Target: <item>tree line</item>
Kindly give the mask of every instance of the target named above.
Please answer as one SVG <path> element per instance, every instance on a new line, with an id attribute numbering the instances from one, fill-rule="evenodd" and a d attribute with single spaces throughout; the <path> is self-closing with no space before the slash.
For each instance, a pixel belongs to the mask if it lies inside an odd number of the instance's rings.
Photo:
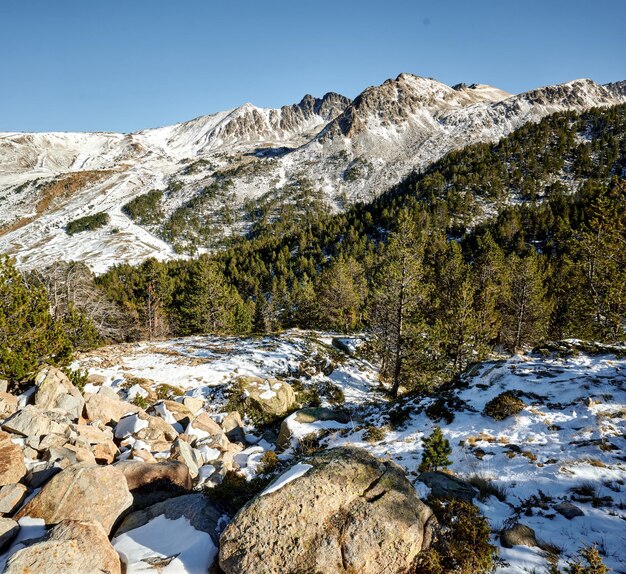
<path id="1" fill-rule="evenodd" d="M 201 333 L 236 334 L 265 333 L 293 327 L 370 332 L 383 377 L 394 395 L 402 389 L 427 389 L 449 380 L 495 350 L 517 351 L 550 339 L 576 337 L 611 342 L 624 340 L 626 319 L 626 193 L 625 105 L 578 114 L 556 114 L 537 124 L 526 126 L 495 144 L 479 144 L 450 154 L 423 173 L 416 172 L 370 204 L 357 204 L 341 214 L 331 215 L 319 199 L 296 216 L 256 225 L 253 234 L 210 256 L 167 262 L 148 260 L 137 266 L 119 265 L 97 278 L 76 263 L 65 269 L 49 270 L 27 280 L 43 285 L 61 316 L 71 308 L 93 323 L 104 340 L 150 338 Z M 484 217 L 488 200 L 493 202 L 497 216 Z M 481 210 L 469 211 L 464 207 L 468 202 L 482 205 Z M 506 198 L 522 196 L 525 201 L 507 202 Z M 526 193 L 531 181 L 535 192 Z"/>

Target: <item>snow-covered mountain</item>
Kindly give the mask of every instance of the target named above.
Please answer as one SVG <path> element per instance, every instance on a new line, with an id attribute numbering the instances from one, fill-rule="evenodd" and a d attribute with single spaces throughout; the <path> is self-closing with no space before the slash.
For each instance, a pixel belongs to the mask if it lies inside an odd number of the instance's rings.
<path id="1" fill-rule="evenodd" d="M 626 81 L 601 86 L 587 79 L 513 95 L 482 84 L 448 86 L 432 79 L 404 74 L 364 91 L 353 101 L 332 92 L 319 99 L 306 95 L 299 103 L 277 109 L 256 108 L 252 104 L 174 125 L 127 134 L 99 133 L 0 133 L 0 252 L 14 254 L 24 268 L 38 267 L 59 259 L 85 260 L 97 273 L 120 261 L 137 262 L 151 256 L 168 259 L 180 255 L 153 230 L 139 227 L 121 211 L 124 204 L 152 189 L 164 190 L 162 209 L 166 218 L 210 187 L 214 191 L 210 201 L 197 201 L 194 207 L 218 237 L 245 230 L 245 206 L 262 198 L 280 197 L 282 201 L 304 182 L 322 195 L 337 210 L 351 201 L 372 199 L 414 169 L 426 166 L 451 151 L 479 141 L 496 141 L 528 122 L 534 122 L 554 112 L 615 105 L 626 101 Z M 109 213 L 110 224 L 97 230 L 68 236 L 64 230 L 69 221 L 100 212 Z"/>

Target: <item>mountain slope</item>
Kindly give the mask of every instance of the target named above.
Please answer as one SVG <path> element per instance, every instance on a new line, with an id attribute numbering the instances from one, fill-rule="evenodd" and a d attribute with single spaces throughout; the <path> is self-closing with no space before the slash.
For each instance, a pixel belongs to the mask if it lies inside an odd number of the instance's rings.
<path id="1" fill-rule="evenodd" d="M 289 202 L 298 206 L 303 197 L 314 197 L 338 210 L 355 201 L 373 199 L 413 170 L 424 168 L 447 153 L 475 142 L 496 141 L 527 123 L 537 121 L 554 112 L 612 105 L 626 101 L 625 82 L 600 86 L 587 79 L 541 88 L 513 96 L 485 85 L 450 87 L 431 79 L 402 74 L 397 78 L 367 89 L 353 101 L 332 92 L 319 99 L 306 95 L 300 103 L 273 110 L 249 105 L 171 126 L 146 130 L 132 134 L 0 134 L 0 251 L 15 255 L 22 266 L 32 268 L 60 259 L 81 259 L 99 273 L 118 261 L 138 262 L 150 256 L 166 258 L 219 246 L 224 238 L 248 230 L 254 211 L 274 209 Z M 162 190 L 163 222 L 144 229 L 129 218 L 122 209 L 127 202 L 153 189 Z M 63 229 L 71 220 L 107 211 L 111 224 L 99 230 L 68 237 Z M 50 188 L 63 190 L 50 196 Z"/>

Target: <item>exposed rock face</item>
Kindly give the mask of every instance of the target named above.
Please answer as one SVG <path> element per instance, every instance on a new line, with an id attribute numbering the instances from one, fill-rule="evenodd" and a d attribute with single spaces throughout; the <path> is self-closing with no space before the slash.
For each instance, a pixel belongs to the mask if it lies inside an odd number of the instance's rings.
<path id="1" fill-rule="evenodd" d="M 442 498 L 448 497 L 461 499 L 470 502 L 475 498 L 477 491 L 471 484 L 456 477 L 443 472 L 436 471 L 421 473 L 417 479 L 426 484 L 431 490 L 433 497 Z"/>
<path id="2" fill-rule="evenodd" d="M 19 482 L 26 474 L 27 470 L 24 462 L 24 458 L 20 446 L 12 442 L 8 433 L 0 431 L 0 486 L 8 485 Z"/>
<path id="3" fill-rule="evenodd" d="M 284 574 L 307 572 L 326 574 L 349 573 L 372 574 L 405 572 L 415 557 L 429 541 L 424 539 L 426 524 L 433 512 L 418 499 L 413 487 L 396 464 L 379 460 L 360 449 L 345 447 L 323 452 L 306 461 L 311 467 L 305 474 L 287 482 L 278 489 L 258 496 L 238 513 L 220 537 L 220 566 L 227 574 L 280 572 Z"/>
<path id="4" fill-rule="evenodd" d="M 101 466 L 79 463 L 65 469 L 50 479 L 38 494 L 17 513 L 16 519 L 27 516 L 41 518 L 48 524 L 55 524 L 63 520 L 94 520 L 99 522 L 108 533 L 123 511 L 130 507 L 133 500 L 124 474 L 113 466 Z"/>
<path id="5" fill-rule="evenodd" d="M 279 416 L 287 412 L 295 403 L 295 394 L 292 387 L 287 383 L 272 379 L 263 379 L 256 377 L 245 377 L 238 380 L 241 387 L 249 402 L 255 407 L 267 415 L 275 416 Z"/>
<path id="6" fill-rule="evenodd" d="M 26 574 L 30 573 L 45 574 L 121 574 L 121 566 L 119 557 L 109 541 L 107 534 L 99 522 L 64 520 L 57 525 L 43 538 L 26 547 L 15 552 L 8 561 L 4 574 Z"/>
<path id="7" fill-rule="evenodd" d="M 35 405 L 44 411 L 47 410 L 58 409 L 69 414 L 73 420 L 78 419 L 82 414 L 84 403 L 83 397 L 78 389 L 72 384 L 67 376 L 61 371 L 54 367 L 49 367 L 40 371 L 37 375 L 35 381 L 37 388 L 35 395 Z"/>

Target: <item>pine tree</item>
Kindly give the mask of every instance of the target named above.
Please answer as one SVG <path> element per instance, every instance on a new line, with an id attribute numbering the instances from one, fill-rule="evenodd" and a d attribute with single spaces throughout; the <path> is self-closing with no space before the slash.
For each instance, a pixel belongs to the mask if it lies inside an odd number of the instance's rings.
<path id="1" fill-rule="evenodd" d="M 391 383 L 391 396 L 397 396 L 401 385 L 412 386 L 422 362 L 425 341 L 424 334 L 426 330 L 425 311 L 427 296 L 427 288 L 423 280 L 424 271 L 423 266 L 424 243 L 414 221 L 408 212 L 402 212 L 398 224 L 398 230 L 392 234 L 383 254 L 372 299 L 370 318 L 371 328 L 376 338 L 376 346 L 381 359 L 381 376 Z"/>
<path id="2" fill-rule="evenodd" d="M 571 249 L 575 263 L 571 271 L 570 284 L 580 284 L 583 290 L 579 292 L 574 311 L 588 327 L 589 336 L 608 342 L 616 342 L 625 339 L 624 325 L 626 321 L 626 181 L 617 184 L 610 196 L 599 197 L 593 204 L 593 218 L 572 241 Z"/>
<path id="3" fill-rule="evenodd" d="M 237 308 L 242 313 L 241 307 L 244 303 L 235 288 L 229 284 L 215 262 L 203 256 L 195 261 L 190 271 L 189 279 L 182 292 L 177 293 L 179 309 L 178 314 L 178 329 L 181 334 L 230 333 L 235 333 Z M 252 318 L 248 316 L 247 323 L 251 324 Z"/>
<path id="4" fill-rule="evenodd" d="M 447 468 L 451 463 L 448 457 L 452 454 L 452 450 L 447 439 L 444 436 L 440 427 L 435 427 L 431 435 L 423 440 L 424 449 L 421 462 L 419 466 L 419 472 L 437 471 L 439 468 Z"/>
<path id="5" fill-rule="evenodd" d="M 54 320 L 51 314 L 47 295 L 44 286 L 28 285 L 24 278 L 7 257 L 0 257 L 0 378 L 5 377 L 11 380 L 19 380 L 32 373 L 44 362 L 62 362 L 69 359 L 73 346 L 59 323 Z"/>
<path id="6" fill-rule="evenodd" d="M 545 284 L 546 274 L 542 268 L 540 259 L 536 252 L 532 251 L 527 257 L 521 258 L 514 253 L 508 260 L 511 275 L 510 290 L 505 307 L 505 314 L 503 324 L 503 334 L 504 342 L 511 351 L 515 352 L 528 345 L 532 345 L 541 341 L 546 335 L 552 307 Z"/>
<path id="7" fill-rule="evenodd" d="M 361 322 L 367 287 L 365 280 L 363 267 L 354 258 L 339 258 L 324 270 L 320 276 L 318 286 L 318 301 L 320 309 L 321 321 L 329 327 L 347 332 L 353 331 Z"/>
<path id="8" fill-rule="evenodd" d="M 141 289 L 143 296 L 143 303 L 140 314 L 143 319 L 145 329 L 150 339 L 168 334 L 167 315 L 166 308 L 171 303 L 173 284 L 165 264 L 151 257 L 141 265 Z"/>

